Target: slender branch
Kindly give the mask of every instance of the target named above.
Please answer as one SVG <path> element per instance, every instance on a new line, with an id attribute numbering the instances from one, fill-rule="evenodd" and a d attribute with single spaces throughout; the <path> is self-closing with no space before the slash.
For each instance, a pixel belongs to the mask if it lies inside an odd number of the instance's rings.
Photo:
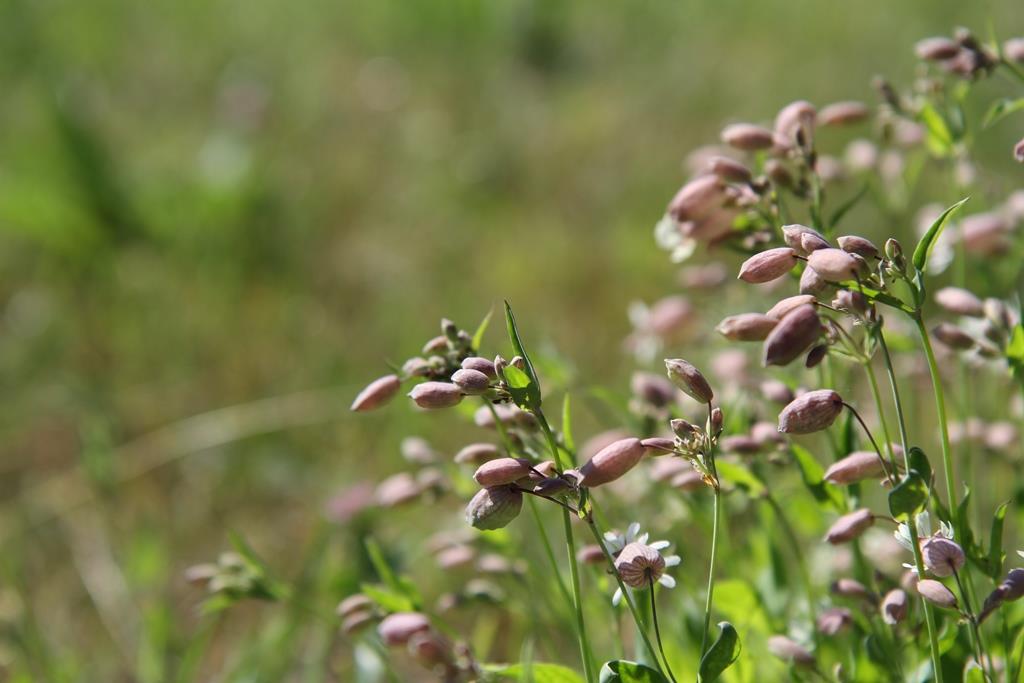
<path id="1" fill-rule="evenodd" d="M 890 472 L 889 466 L 869 429 L 857 410 L 851 405 L 844 401 L 843 404 L 855 417 L 863 429 L 871 443 L 876 453 L 884 471 L 890 482 L 894 487 L 897 483 L 894 475 L 895 471 L 895 465 Z"/>
<path id="2" fill-rule="evenodd" d="M 672 671 L 664 651 L 662 641 L 657 613 L 655 594 L 655 581 L 649 580 L 650 594 L 650 602 L 653 624 L 655 632 L 656 640 L 660 654 L 665 666 L 667 672 L 670 679 L 675 683 L 676 679 Z"/>

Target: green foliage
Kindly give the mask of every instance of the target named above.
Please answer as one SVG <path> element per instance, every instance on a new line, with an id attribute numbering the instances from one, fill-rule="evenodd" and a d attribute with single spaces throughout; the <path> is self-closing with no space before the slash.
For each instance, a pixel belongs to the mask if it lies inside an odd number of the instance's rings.
<path id="1" fill-rule="evenodd" d="M 564 666 L 555 664 L 533 662 L 528 665 L 520 664 L 506 665 L 490 664 L 484 666 L 485 674 L 485 680 L 497 683 L 501 681 L 531 681 L 535 683 L 584 683 L 583 678 L 573 670 Z"/>
<path id="2" fill-rule="evenodd" d="M 970 198 L 965 197 L 945 210 L 931 225 L 918 242 L 913 252 L 912 263 L 918 274 L 916 284 L 920 295 L 919 304 L 923 299 L 924 293 L 923 278 L 921 274 L 925 271 L 929 257 L 936 243 L 950 216 L 960 209 Z"/>
<path id="3" fill-rule="evenodd" d="M 702 658 L 700 663 L 699 676 L 700 683 L 712 683 L 717 680 L 724 671 L 736 661 L 740 653 L 741 646 L 738 634 L 729 622 L 723 621 L 718 624 L 721 631 L 718 637 Z"/>
<path id="4" fill-rule="evenodd" d="M 929 492 L 927 483 L 916 470 L 911 470 L 904 477 L 892 490 L 889 494 L 888 499 L 890 513 L 897 519 L 905 518 L 922 510 L 928 498 Z"/>
<path id="5" fill-rule="evenodd" d="M 604 663 L 599 673 L 599 683 L 669 683 L 668 679 L 656 670 L 639 663 L 623 660 L 615 660 Z"/>

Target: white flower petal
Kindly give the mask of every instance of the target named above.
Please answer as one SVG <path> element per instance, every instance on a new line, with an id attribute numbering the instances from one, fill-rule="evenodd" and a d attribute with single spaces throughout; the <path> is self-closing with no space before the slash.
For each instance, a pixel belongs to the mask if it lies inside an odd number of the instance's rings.
<path id="1" fill-rule="evenodd" d="M 666 567 L 671 567 L 679 565 L 681 562 L 681 557 L 677 555 L 665 556 L 665 561 Z"/>
<path id="2" fill-rule="evenodd" d="M 673 588 L 676 586 L 676 582 L 674 578 L 666 574 L 665 573 L 658 581 L 663 587 L 668 588 Z"/>
<path id="3" fill-rule="evenodd" d="M 617 606 L 622 602 L 623 594 L 621 588 L 615 590 L 615 592 L 613 596 L 612 601 L 613 606 Z"/>
<path id="4" fill-rule="evenodd" d="M 628 527 L 626 534 L 627 540 L 631 541 L 635 539 L 637 534 L 640 529 L 640 524 L 637 522 L 632 522 Z"/>
<path id="5" fill-rule="evenodd" d="M 650 547 L 654 549 L 659 551 L 668 548 L 671 544 L 668 540 L 661 540 L 649 544 Z"/>

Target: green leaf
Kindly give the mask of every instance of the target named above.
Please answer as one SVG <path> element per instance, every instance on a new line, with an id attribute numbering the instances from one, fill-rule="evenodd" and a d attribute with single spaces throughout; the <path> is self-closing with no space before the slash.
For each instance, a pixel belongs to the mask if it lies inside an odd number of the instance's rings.
<path id="1" fill-rule="evenodd" d="M 493 314 L 493 307 L 486 315 L 478 326 L 472 337 L 472 347 L 475 353 L 479 353 L 483 337 L 488 327 Z"/>
<path id="2" fill-rule="evenodd" d="M 916 246 L 913 254 L 912 261 L 913 265 L 919 272 L 923 272 L 926 268 L 927 262 L 935 243 L 944 227 L 948 218 L 968 201 L 970 197 L 966 197 L 945 210 L 932 224 Z"/>
<path id="3" fill-rule="evenodd" d="M 842 509 L 842 502 L 840 494 L 833 488 L 826 485 L 823 480 L 824 470 L 808 450 L 794 443 L 790 445 L 790 449 L 800 470 L 803 481 L 806 487 L 817 501 L 821 503 L 830 503 L 837 509 Z"/>
<path id="4" fill-rule="evenodd" d="M 889 508 L 892 516 L 898 519 L 905 516 L 915 514 L 922 509 L 928 498 L 928 488 L 921 476 L 916 470 L 911 470 L 897 486 L 893 488 L 888 497 Z"/>
<path id="5" fill-rule="evenodd" d="M 528 389 L 528 398 L 531 402 L 528 407 L 535 409 L 540 407 L 541 401 L 540 385 L 533 365 L 522 343 L 510 304 L 505 300 L 506 325 L 510 341 L 516 354 L 524 358 L 525 372 L 530 381 L 530 385 L 524 388 Z"/>
<path id="6" fill-rule="evenodd" d="M 562 422 L 561 429 L 563 442 L 566 449 L 571 453 L 575 453 L 575 441 L 572 430 L 571 407 L 570 393 L 565 393 L 563 398 L 562 413 Z"/>
<path id="7" fill-rule="evenodd" d="M 667 678 L 657 671 L 645 665 L 624 660 L 615 660 L 604 663 L 599 673 L 599 683 L 669 683 Z"/>
<path id="8" fill-rule="evenodd" d="M 1008 506 L 1008 501 L 1002 503 L 995 511 L 990 532 L 990 541 L 988 559 L 988 574 L 994 580 L 998 580 L 1002 572 L 1002 567 L 1004 559 L 1002 548 L 1002 543 L 1003 529 Z"/>
<path id="9" fill-rule="evenodd" d="M 575 671 L 562 665 L 532 662 L 527 666 L 523 664 L 504 665 L 496 664 L 485 664 L 483 668 L 485 672 L 485 681 L 496 681 L 511 680 L 520 681 L 531 680 L 535 683 L 584 683 L 583 678 Z M 530 678 L 525 678 L 528 673 Z"/>
<path id="10" fill-rule="evenodd" d="M 925 127 L 928 134 L 926 142 L 933 154 L 940 157 L 948 156 L 952 152 L 953 144 L 953 135 L 946 120 L 936 108 L 930 103 L 925 103 L 918 115 L 919 120 Z"/>
<path id="11" fill-rule="evenodd" d="M 1024 97 L 1020 98 L 1003 98 L 996 101 L 990 106 L 983 119 L 982 127 L 987 128 L 993 125 L 1005 117 L 1017 111 L 1024 109 Z"/>
<path id="12" fill-rule="evenodd" d="M 1019 379 L 1024 373 L 1024 325 L 1018 323 L 1013 329 L 1010 340 L 1006 348 L 1005 354 L 1013 376 Z"/>
<path id="13" fill-rule="evenodd" d="M 933 474 L 928 458 L 921 448 L 915 446 L 910 448 L 908 455 L 908 460 L 910 469 L 917 471 L 923 481 L 930 486 Z"/>
<path id="14" fill-rule="evenodd" d="M 504 377 L 511 395 L 515 403 L 519 406 L 528 409 L 540 403 L 537 395 L 536 397 L 535 385 L 527 374 L 523 371 L 513 366 L 509 366 L 504 369 Z M 533 403 L 537 399 L 537 404 Z"/>
<path id="15" fill-rule="evenodd" d="M 407 599 L 413 610 L 420 609 L 422 601 L 414 584 L 407 579 L 396 575 L 385 558 L 379 545 L 374 538 L 368 536 L 364 541 L 364 545 L 371 563 L 386 588 L 393 594 L 401 596 Z"/>
<path id="16" fill-rule="evenodd" d="M 699 673 L 699 683 L 712 683 L 717 680 L 721 673 L 735 662 L 739 655 L 741 647 L 738 634 L 733 626 L 728 621 L 722 621 L 718 625 L 721 630 L 720 635 L 701 659 Z"/>
<path id="17" fill-rule="evenodd" d="M 734 462 L 719 460 L 716 464 L 717 469 L 720 476 L 724 481 L 730 483 L 747 492 L 750 497 L 761 497 L 767 490 L 765 484 L 747 468 Z"/>
<path id="18" fill-rule="evenodd" d="M 870 187 L 869 183 L 865 182 L 858 191 L 839 206 L 836 209 L 832 214 L 829 221 L 829 224 L 833 230 L 842 219 L 865 195 Z"/>
<path id="19" fill-rule="evenodd" d="M 392 590 L 383 586 L 364 583 L 360 585 L 360 591 L 372 600 L 384 610 L 387 612 L 404 612 L 415 611 L 416 608 L 412 600 L 407 596 L 403 594 Z"/>

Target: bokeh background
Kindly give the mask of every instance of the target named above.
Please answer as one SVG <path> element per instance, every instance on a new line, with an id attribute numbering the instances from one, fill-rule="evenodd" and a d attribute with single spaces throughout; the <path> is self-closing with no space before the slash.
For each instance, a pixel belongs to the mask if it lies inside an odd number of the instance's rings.
<path id="1" fill-rule="evenodd" d="M 629 303 L 680 291 L 675 268 L 653 243 L 652 228 L 685 175 L 681 159 L 730 120 L 769 120 L 789 100 L 876 99 L 869 82 L 879 73 L 902 85 L 914 78 L 913 42 L 961 24 L 1005 37 L 1024 30 L 1020 3 L 917 0 L 839 4 L 806 0 L 598 3 L 576 0 L 484 2 L 370 2 L 11 0 L 0 4 L 0 524 L 0 670 L 45 680 L 167 680 L 196 634 L 200 594 L 181 579 L 182 570 L 227 548 L 227 531 L 238 529 L 281 574 L 294 573 L 308 547 L 326 547 L 336 571 L 324 580 L 340 596 L 358 580 L 364 559 L 322 521 L 324 503 L 338 489 L 398 471 L 400 437 L 419 432 L 450 452 L 465 440 L 450 420 L 426 419 L 403 406 L 364 418 L 346 412 L 359 387 L 418 350 L 444 315 L 470 329 L 504 297 L 512 302 L 531 343 L 558 351 L 578 378 L 621 387 L 634 364 L 622 351 Z M 277 617 L 261 606 L 209 633 L 215 644 L 203 669 L 212 681 L 256 655 L 244 643 L 281 643 L 264 626 Z M 314 670 L 327 641 L 288 633 L 286 654 L 247 680 L 276 680 Z M 1004 124 L 978 143 L 1009 164 L 1014 128 Z"/>

